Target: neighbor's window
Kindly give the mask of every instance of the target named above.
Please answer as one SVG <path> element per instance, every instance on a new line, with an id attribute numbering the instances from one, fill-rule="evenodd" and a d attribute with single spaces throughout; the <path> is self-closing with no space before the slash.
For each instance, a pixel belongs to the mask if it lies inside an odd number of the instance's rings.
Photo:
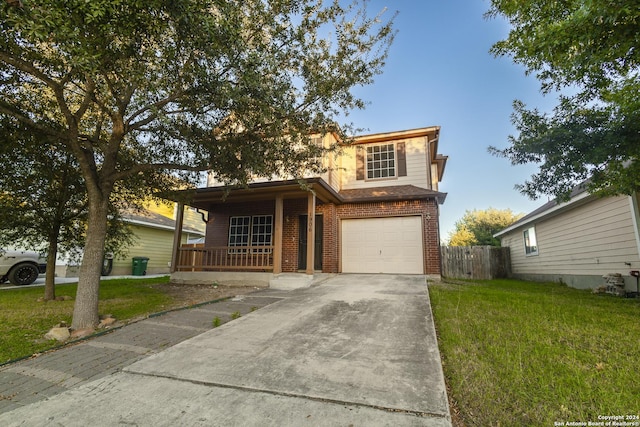
<path id="1" fill-rule="evenodd" d="M 535 230 L 534 226 L 529 228 L 523 232 L 525 251 L 525 255 L 538 255 L 538 248 Z"/>
<path id="2" fill-rule="evenodd" d="M 395 155 L 395 149 L 394 144 L 384 144 L 367 147 L 367 155 L 366 162 L 367 178 L 372 179 L 394 177 L 396 176 Z"/>
<path id="3" fill-rule="evenodd" d="M 263 215 L 259 216 L 238 216 L 230 218 L 229 237 L 229 247 L 240 246 L 249 246 L 249 241 L 252 246 L 271 246 L 272 242 L 273 222 L 273 217 L 270 215 Z M 248 250 L 244 248 L 242 249 L 229 249 L 229 253 L 244 253 Z M 252 251 L 256 253 L 270 252 L 270 249 L 259 248 Z"/>

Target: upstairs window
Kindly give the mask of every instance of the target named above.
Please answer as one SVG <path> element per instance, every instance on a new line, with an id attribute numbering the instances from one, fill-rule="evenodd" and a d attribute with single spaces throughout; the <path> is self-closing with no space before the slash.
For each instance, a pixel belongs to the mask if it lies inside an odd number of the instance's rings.
<path id="1" fill-rule="evenodd" d="M 374 179 L 396 177 L 395 149 L 394 144 L 384 144 L 380 145 L 368 146 L 366 149 L 366 165 L 367 179 Z"/>
<path id="2" fill-rule="evenodd" d="M 538 255 L 538 248 L 535 230 L 533 226 L 523 232 L 524 243 L 525 249 L 525 253 L 527 256 Z"/>

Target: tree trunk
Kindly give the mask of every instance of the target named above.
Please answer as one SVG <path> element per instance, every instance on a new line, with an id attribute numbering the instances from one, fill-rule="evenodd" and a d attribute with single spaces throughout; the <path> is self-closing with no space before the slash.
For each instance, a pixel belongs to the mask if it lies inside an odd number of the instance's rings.
<path id="1" fill-rule="evenodd" d="M 79 280 L 74 308 L 72 323 L 72 329 L 95 328 L 99 322 L 98 304 L 100 279 L 104 253 L 104 247 L 107 230 L 108 196 L 93 194 L 89 191 L 88 222 L 86 242 L 79 274 Z"/>
<path id="2" fill-rule="evenodd" d="M 57 235 L 54 239 L 50 235 L 47 256 L 47 264 L 46 269 L 44 297 L 45 301 L 50 301 L 55 299 L 55 272 L 57 253 Z"/>

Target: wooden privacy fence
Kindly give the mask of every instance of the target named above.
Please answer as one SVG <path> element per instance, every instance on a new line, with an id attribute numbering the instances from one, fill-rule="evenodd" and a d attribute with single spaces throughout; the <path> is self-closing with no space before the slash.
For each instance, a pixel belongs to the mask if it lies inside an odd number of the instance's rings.
<path id="1" fill-rule="evenodd" d="M 467 247 L 441 246 L 442 264 L 442 276 L 449 278 L 484 279 L 504 278 L 509 276 L 511 271 L 510 251 L 508 247 L 479 246 Z"/>

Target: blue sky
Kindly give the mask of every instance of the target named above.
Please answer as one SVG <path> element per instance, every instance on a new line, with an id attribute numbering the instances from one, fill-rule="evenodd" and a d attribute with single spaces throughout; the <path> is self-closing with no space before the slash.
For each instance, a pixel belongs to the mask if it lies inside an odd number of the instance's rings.
<path id="1" fill-rule="evenodd" d="M 553 95 L 542 96 L 535 76 L 526 76 L 523 68 L 508 58 L 496 58 L 488 52 L 493 43 L 506 37 L 509 27 L 506 22 L 496 19 L 486 19 L 482 16 L 489 8 L 489 0 L 372 0 L 369 5 L 371 13 L 388 7 L 387 16 L 398 10 L 395 26 L 398 32 L 382 75 L 378 76 L 373 84 L 356 92 L 370 103 L 365 110 L 353 112 L 348 119 L 367 133 L 374 133 L 441 125 L 439 152 L 450 157 L 439 190 L 449 194 L 441 209 L 441 238 L 446 239 L 466 210 L 495 208 L 527 213 L 544 203 L 548 199 L 532 201 L 514 189 L 514 185 L 527 179 L 536 169 L 535 165 L 512 166 L 508 160 L 492 156 L 487 151 L 488 146 L 507 147 L 507 137 L 515 132 L 510 120 L 513 99 L 518 99 L 543 111 L 550 111 L 558 99 Z"/>

